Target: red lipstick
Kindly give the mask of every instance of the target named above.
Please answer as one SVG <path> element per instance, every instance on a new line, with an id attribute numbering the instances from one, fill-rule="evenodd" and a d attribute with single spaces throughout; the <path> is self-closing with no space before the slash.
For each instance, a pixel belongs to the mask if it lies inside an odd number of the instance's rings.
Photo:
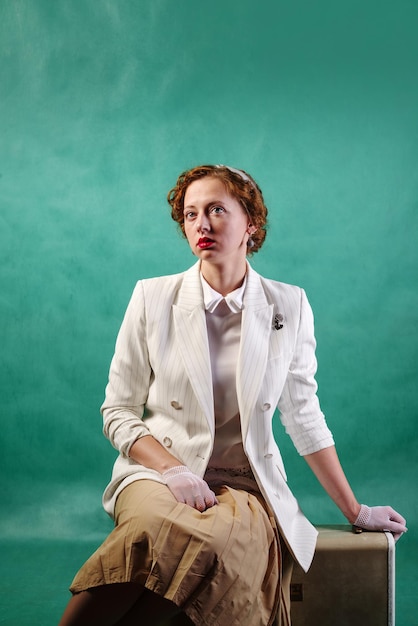
<path id="1" fill-rule="evenodd" d="M 214 242 L 214 241 L 206 237 L 205 237 L 198 239 L 198 244 L 197 244 L 200 249 L 205 249 L 210 247 Z"/>

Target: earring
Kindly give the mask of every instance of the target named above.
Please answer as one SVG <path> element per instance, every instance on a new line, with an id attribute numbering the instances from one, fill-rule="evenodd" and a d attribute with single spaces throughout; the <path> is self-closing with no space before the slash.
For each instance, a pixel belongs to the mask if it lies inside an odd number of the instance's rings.
<path id="1" fill-rule="evenodd" d="M 251 236 L 250 236 L 247 241 L 247 247 L 251 249 L 252 248 L 253 248 L 255 244 L 254 241 Z"/>

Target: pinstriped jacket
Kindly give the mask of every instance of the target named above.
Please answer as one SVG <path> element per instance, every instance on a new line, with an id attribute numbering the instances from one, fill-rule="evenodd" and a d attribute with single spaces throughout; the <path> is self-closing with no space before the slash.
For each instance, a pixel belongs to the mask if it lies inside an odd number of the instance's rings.
<path id="1" fill-rule="evenodd" d="M 128 307 L 118 336 L 102 410 L 104 421 L 104 433 L 119 452 L 109 484 L 103 495 L 104 509 L 112 516 L 117 495 L 129 483 L 142 478 L 162 481 L 159 473 L 136 463 L 128 455 L 131 445 L 142 436 L 150 434 L 199 476 L 203 477 L 213 448 L 215 423 L 211 369 L 199 261 L 184 273 L 142 280 L 137 283 Z M 317 398 L 315 344 L 312 312 L 303 289 L 263 278 L 248 265 L 247 282 L 243 302 L 240 345 L 236 377 L 243 446 L 261 491 L 274 512 L 282 535 L 296 560 L 307 570 L 313 557 L 317 532 L 303 514 L 287 483 L 282 457 L 273 436 L 271 417 L 278 406 L 281 421 L 299 453 L 305 455 L 333 445 L 332 435 L 327 426 Z"/>

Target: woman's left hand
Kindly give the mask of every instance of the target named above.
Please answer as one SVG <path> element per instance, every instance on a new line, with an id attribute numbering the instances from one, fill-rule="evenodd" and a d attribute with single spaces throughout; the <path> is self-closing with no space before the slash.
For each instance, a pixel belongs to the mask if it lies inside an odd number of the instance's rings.
<path id="1" fill-rule="evenodd" d="M 381 506 L 369 507 L 366 505 L 362 504 L 357 518 L 354 522 L 353 526 L 373 531 L 386 531 L 391 532 L 394 536 L 395 541 L 397 541 L 403 533 L 407 531 L 406 520 L 390 506 Z"/>
<path id="2" fill-rule="evenodd" d="M 218 503 L 216 496 L 204 480 L 189 470 L 186 466 L 182 465 L 171 468 L 162 473 L 163 480 L 170 490 L 178 502 L 184 503 L 202 512 Z"/>

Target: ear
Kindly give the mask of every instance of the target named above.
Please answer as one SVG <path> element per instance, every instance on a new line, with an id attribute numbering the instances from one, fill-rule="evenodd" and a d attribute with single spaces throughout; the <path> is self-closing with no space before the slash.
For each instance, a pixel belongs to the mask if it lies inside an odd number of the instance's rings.
<path id="1" fill-rule="evenodd" d="M 254 234 L 257 230 L 257 228 L 251 224 L 249 224 L 247 229 L 247 233 L 250 235 Z"/>

